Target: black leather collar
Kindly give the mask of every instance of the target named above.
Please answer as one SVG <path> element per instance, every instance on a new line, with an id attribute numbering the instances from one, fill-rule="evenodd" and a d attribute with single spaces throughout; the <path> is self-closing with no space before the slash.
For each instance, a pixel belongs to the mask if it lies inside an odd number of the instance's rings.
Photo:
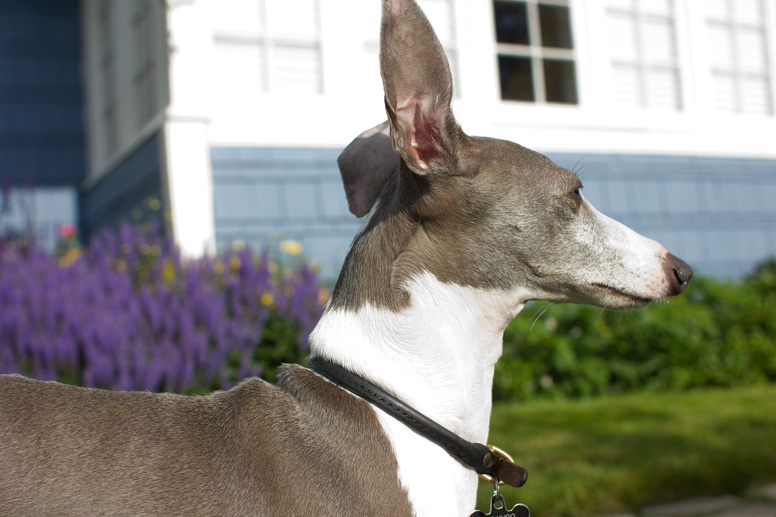
<path id="1" fill-rule="evenodd" d="M 336 364 L 319 357 L 312 357 L 309 362 L 312 369 L 330 381 L 371 403 L 442 448 L 466 466 L 473 469 L 479 474 L 485 474 L 510 485 L 518 487 L 523 485 L 527 478 L 527 471 L 486 445 L 466 441 L 442 426 L 370 382 Z"/>

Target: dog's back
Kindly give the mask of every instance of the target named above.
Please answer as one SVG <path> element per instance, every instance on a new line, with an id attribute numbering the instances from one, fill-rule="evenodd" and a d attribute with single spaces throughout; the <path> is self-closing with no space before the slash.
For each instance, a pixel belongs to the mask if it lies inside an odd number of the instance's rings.
<path id="1" fill-rule="evenodd" d="M 284 511 L 322 514 L 335 509 L 344 515 L 353 510 L 352 502 L 340 494 L 352 494 L 361 508 L 373 515 L 408 515 L 397 481 L 395 459 L 374 415 L 367 405 L 299 366 L 284 367 L 277 387 L 253 378 L 231 390 L 202 397 L 136 392 L 112 392 L 31 380 L 20 376 L 0 376 L 0 515 L 270 515 Z M 318 492 L 317 502 L 298 496 Z M 337 487 L 338 498 L 320 487 Z"/>

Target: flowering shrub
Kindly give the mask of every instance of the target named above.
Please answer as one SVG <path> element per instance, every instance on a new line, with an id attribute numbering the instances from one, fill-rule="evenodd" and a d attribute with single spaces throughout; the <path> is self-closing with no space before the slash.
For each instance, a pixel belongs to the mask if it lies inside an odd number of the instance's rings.
<path id="1" fill-rule="evenodd" d="M 306 353 L 307 337 L 320 316 L 325 295 L 319 287 L 316 273 L 304 264 L 295 272 L 279 272 L 266 254 L 257 255 L 247 248 L 232 250 L 218 259 L 182 260 L 175 246 L 152 228 L 122 227 L 118 233 L 102 233 L 86 251 L 67 245 L 56 257 L 36 249 L 0 248 L 0 373 L 20 372 L 39 378 L 120 390 L 181 391 L 206 391 L 228 387 L 245 377 L 263 374 L 270 377 L 279 352 L 282 360 L 297 361 Z M 282 338 L 284 342 L 266 343 L 263 331 L 271 328 L 275 339 Z"/>

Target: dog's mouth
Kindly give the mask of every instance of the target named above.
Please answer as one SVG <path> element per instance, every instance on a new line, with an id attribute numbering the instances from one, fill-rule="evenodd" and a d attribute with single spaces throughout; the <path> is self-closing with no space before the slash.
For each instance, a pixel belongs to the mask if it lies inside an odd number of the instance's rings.
<path id="1" fill-rule="evenodd" d="M 655 300 L 653 298 L 649 298 L 633 294 L 626 291 L 621 288 L 615 287 L 607 284 L 599 283 L 592 283 L 591 285 L 599 289 L 603 289 L 608 293 L 615 296 L 617 300 L 625 302 L 623 305 L 627 307 L 640 307 L 648 304 Z M 620 306 L 619 302 L 617 305 Z"/>

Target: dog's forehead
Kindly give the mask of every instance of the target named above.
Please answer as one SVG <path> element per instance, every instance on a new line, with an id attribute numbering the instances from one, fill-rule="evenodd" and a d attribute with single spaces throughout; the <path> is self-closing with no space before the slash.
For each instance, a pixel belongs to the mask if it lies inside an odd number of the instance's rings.
<path id="1" fill-rule="evenodd" d="M 528 188 L 535 187 L 545 189 L 553 186 L 561 190 L 574 189 L 580 182 L 576 175 L 552 162 L 549 158 L 542 154 L 510 141 L 481 137 L 475 137 L 470 140 L 472 144 L 470 156 L 478 165 L 480 176 L 483 181 L 496 181 L 505 186 L 512 185 Z"/>

